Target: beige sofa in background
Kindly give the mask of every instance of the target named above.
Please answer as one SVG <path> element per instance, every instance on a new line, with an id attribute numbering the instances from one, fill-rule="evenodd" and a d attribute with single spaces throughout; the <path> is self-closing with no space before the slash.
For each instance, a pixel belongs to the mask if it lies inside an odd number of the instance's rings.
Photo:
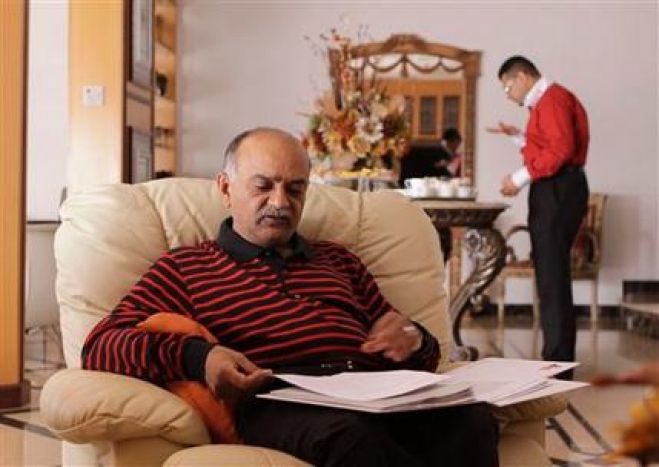
<path id="1" fill-rule="evenodd" d="M 220 220 L 227 215 L 216 193 L 214 182 L 209 180 L 173 178 L 136 185 L 113 185 L 91 188 L 72 195 L 61 209 L 62 225 L 56 234 L 55 249 L 58 269 L 57 288 L 63 339 L 67 367 L 49 380 L 42 391 L 41 411 L 50 429 L 65 441 L 64 465 L 161 465 L 169 458 L 168 465 L 303 465 L 300 461 L 282 453 L 262 448 L 233 445 L 209 445 L 209 436 L 199 416 L 180 399 L 155 385 L 125 376 L 80 369 L 80 351 L 85 337 L 97 321 L 111 310 L 155 259 L 170 248 L 215 237 Z M 446 295 L 443 287 L 444 271 L 437 235 L 427 215 L 396 192 L 380 192 L 359 194 L 342 188 L 311 185 L 300 228 L 301 233 L 309 239 L 330 240 L 344 245 L 360 257 L 370 269 L 388 300 L 402 312 L 425 325 L 439 340 L 443 356 L 439 370 L 446 368 L 452 345 Z M 564 409 L 564 400 L 548 399 L 516 407 L 499 414 L 504 425 L 500 446 L 501 465 L 551 465 L 544 451 L 544 418 Z"/>

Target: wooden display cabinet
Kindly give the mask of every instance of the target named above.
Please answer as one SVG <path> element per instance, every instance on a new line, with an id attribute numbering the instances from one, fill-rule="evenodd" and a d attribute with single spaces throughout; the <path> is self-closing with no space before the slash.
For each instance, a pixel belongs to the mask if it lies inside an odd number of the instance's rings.
<path id="1" fill-rule="evenodd" d="M 155 0 L 154 9 L 154 103 L 153 126 L 154 156 L 154 169 L 156 174 L 163 175 L 167 173 L 175 174 L 177 162 L 176 157 L 176 142 L 177 138 L 176 125 L 177 94 L 176 85 L 176 55 L 177 33 L 177 7 L 174 0 Z"/>
<path id="2" fill-rule="evenodd" d="M 124 171 L 124 180 L 133 183 L 141 182 L 154 178 L 176 175 L 176 77 L 177 7 L 174 0 L 130 0 L 127 4 L 127 67 L 124 150 L 125 154 Z"/>

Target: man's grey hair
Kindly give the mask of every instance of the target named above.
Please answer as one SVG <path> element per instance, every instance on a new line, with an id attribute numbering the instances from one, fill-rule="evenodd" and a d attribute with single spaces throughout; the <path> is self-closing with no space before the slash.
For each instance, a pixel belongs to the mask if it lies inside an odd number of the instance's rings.
<path id="1" fill-rule="evenodd" d="M 280 129 L 267 127 L 258 127 L 246 130 L 240 133 L 232 139 L 225 149 L 223 162 L 222 166 L 222 170 L 227 176 L 230 179 L 234 178 L 237 173 L 237 167 L 238 151 L 243 141 L 253 135 L 262 132 L 277 132 L 292 137 L 290 134 Z"/>
<path id="2" fill-rule="evenodd" d="M 232 139 L 225 150 L 222 170 L 227 176 L 230 179 L 234 178 L 237 172 L 237 152 L 241 144 L 246 138 L 259 130 L 260 129 L 250 129 L 240 133 Z"/>

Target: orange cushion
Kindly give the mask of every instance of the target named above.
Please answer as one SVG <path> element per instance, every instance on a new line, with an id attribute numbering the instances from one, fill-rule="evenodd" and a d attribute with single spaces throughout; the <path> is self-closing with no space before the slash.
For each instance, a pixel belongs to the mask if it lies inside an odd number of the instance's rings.
<path id="1" fill-rule="evenodd" d="M 167 384 L 167 389 L 184 400 L 199 413 L 207 428 L 214 443 L 240 443 L 235 426 L 233 410 L 225 401 L 215 398 L 208 387 L 200 382 L 192 381 L 175 381 Z M 197 336 L 202 337 L 210 343 L 217 344 L 217 340 L 204 326 L 188 317 L 173 312 L 161 312 L 153 315 L 137 325 L 138 329 L 148 332 L 164 332 Z"/>

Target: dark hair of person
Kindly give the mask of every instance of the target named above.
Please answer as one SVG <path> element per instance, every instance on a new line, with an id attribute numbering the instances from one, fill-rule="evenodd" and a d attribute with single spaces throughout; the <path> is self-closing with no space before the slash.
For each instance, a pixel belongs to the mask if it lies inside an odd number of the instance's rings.
<path id="1" fill-rule="evenodd" d="M 442 135 L 442 139 L 446 141 L 450 141 L 461 142 L 462 140 L 461 134 L 459 132 L 456 128 L 450 127 L 445 130 L 444 131 Z"/>
<path id="2" fill-rule="evenodd" d="M 533 77 L 540 77 L 540 72 L 532 62 L 523 56 L 516 55 L 507 59 L 500 67 L 498 73 L 498 78 L 501 79 L 505 75 L 521 72 L 525 73 Z"/>

